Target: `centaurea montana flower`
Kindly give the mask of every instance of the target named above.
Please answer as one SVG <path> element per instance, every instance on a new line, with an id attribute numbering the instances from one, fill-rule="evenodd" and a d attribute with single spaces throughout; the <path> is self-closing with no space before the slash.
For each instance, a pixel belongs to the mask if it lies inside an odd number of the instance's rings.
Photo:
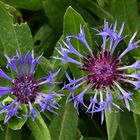
<path id="1" fill-rule="evenodd" d="M 59 109 L 59 105 L 56 100 L 55 98 L 57 97 L 61 97 L 62 95 L 61 94 L 53 93 L 53 87 L 50 87 L 50 85 L 54 85 L 56 82 L 52 81 L 55 77 L 59 72 L 59 71 L 53 73 L 49 71 L 49 75 L 45 77 L 41 78 L 37 80 L 35 78 L 35 68 L 37 65 L 41 60 L 42 55 L 37 58 L 34 58 L 34 52 L 32 51 L 31 53 L 27 53 L 23 55 L 19 55 L 17 51 L 16 55 L 11 58 L 9 58 L 5 53 L 5 56 L 8 62 L 7 67 L 11 68 L 15 73 L 16 77 L 14 79 L 10 77 L 1 69 L 0 70 L 0 78 L 3 78 L 7 80 L 11 83 L 11 86 L 1 86 L 0 89 L 0 97 L 3 97 L 8 95 L 12 96 L 13 100 L 11 103 L 7 104 L 3 104 L 1 108 L 0 114 L 5 113 L 6 113 L 5 120 L 4 118 L 4 123 L 7 123 L 11 118 L 15 116 L 19 118 L 24 117 L 28 118 L 31 114 L 33 121 L 37 115 L 37 111 L 34 106 L 35 104 L 39 105 L 39 111 L 41 112 L 45 112 L 43 111 L 47 110 L 51 112 L 56 113 L 53 109 Z M 18 109 L 19 109 L 21 105 L 25 105 L 28 109 L 28 113 L 19 115 Z M 43 85 L 46 85 L 50 89 L 48 93 L 43 93 L 39 91 L 39 87 Z"/>
<path id="2" fill-rule="evenodd" d="M 58 56 L 54 58 L 61 60 L 63 63 L 66 62 L 73 63 L 77 65 L 80 70 L 86 71 L 85 76 L 78 79 L 72 79 L 66 72 L 66 76 L 69 82 L 69 83 L 64 85 L 64 89 L 69 89 L 71 93 L 70 94 L 67 99 L 67 102 L 74 100 L 74 106 L 78 113 L 78 107 L 79 103 L 86 107 L 88 112 L 92 114 L 96 112 L 101 112 L 101 123 L 104 119 L 104 109 L 107 108 L 110 112 L 112 111 L 111 106 L 113 106 L 121 110 L 120 106 L 114 103 L 113 99 L 113 95 L 115 92 L 110 92 L 114 89 L 113 87 L 119 88 L 116 92 L 119 98 L 124 100 L 127 109 L 130 111 L 130 106 L 129 102 L 134 103 L 131 97 L 133 93 L 128 91 L 121 87 L 121 82 L 126 82 L 131 84 L 135 86 L 135 89 L 138 89 L 140 86 L 140 76 L 136 71 L 136 74 L 126 74 L 126 70 L 131 68 L 135 70 L 140 67 L 140 61 L 136 61 L 135 63 L 128 66 L 122 66 L 123 63 L 120 62 L 121 58 L 127 53 L 133 49 L 138 48 L 138 44 L 140 41 L 134 42 L 134 39 L 137 33 L 136 31 L 129 41 L 126 49 L 122 53 L 117 56 L 114 56 L 114 52 L 116 48 L 119 44 L 126 36 L 122 38 L 122 34 L 124 27 L 124 22 L 118 32 L 116 30 L 117 23 L 109 26 L 109 22 L 105 21 L 103 30 L 94 29 L 97 31 L 97 35 L 102 37 L 103 42 L 101 47 L 99 53 L 93 52 L 91 47 L 87 43 L 85 34 L 84 30 L 84 26 L 80 26 L 80 32 L 77 36 L 73 35 L 68 35 L 66 38 L 66 42 L 62 41 L 65 47 L 61 44 L 58 51 L 61 57 Z M 83 43 L 85 47 L 89 53 L 86 57 L 76 49 L 76 46 L 73 46 L 71 42 L 72 39 L 76 39 Z M 89 106 L 85 105 L 84 100 L 84 95 L 89 91 L 94 91 L 90 98 Z M 84 90 L 79 93 L 75 95 L 75 90 L 79 88 L 79 87 L 85 85 Z M 68 54 L 73 54 L 80 57 L 81 61 L 77 61 Z M 118 90 L 120 91 L 118 94 Z"/>

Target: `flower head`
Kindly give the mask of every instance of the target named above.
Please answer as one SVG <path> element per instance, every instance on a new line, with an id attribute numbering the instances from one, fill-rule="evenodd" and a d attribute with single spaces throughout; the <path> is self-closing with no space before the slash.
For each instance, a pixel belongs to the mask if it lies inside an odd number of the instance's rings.
<path id="1" fill-rule="evenodd" d="M 0 114 L 2 113 L 6 113 L 4 123 L 8 122 L 8 120 L 15 116 L 19 117 L 18 114 L 18 110 L 20 106 L 24 104 L 28 107 L 28 112 L 30 113 L 25 114 L 21 114 L 26 117 L 27 117 L 31 115 L 33 119 L 34 120 L 37 114 L 37 112 L 35 108 L 34 109 L 34 104 L 38 104 L 40 106 L 40 110 L 41 112 L 47 110 L 55 113 L 56 112 L 52 109 L 58 109 L 59 107 L 58 103 L 57 103 L 55 98 L 63 95 L 59 94 L 55 94 L 50 86 L 52 84 L 56 84 L 53 80 L 56 75 L 57 75 L 59 71 L 58 71 L 54 73 L 50 72 L 48 76 L 41 78 L 37 80 L 35 77 L 35 68 L 40 61 L 42 56 L 37 57 L 39 58 L 34 58 L 34 53 L 33 50 L 31 54 L 27 53 L 23 56 L 18 54 L 18 52 L 17 51 L 16 55 L 11 58 L 9 58 L 5 53 L 5 56 L 8 62 L 7 67 L 11 68 L 15 73 L 16 74 L 15 78 L 12 78 L 7 75 L 1 68 L 0 71 L 0 78 L 3 78 L 7 80 L 11 83 L 11 86 L 1 86 L 0 89 L 0 97 L 2 97 L 9 94 L 12 96 L 13 100 L 10 104 L 3 104 L 1 108 Z M 49 91 L 49 93 L 43 93 L 39 91 L 39 87 L 42 85 L 48 85 Z"/>
<path id="2" fill-rule="evenodd" d="M 79 77 L 79 79 L 72 79 L 66 74 L 69 81 L 70 82 L 63 87 L 69 89 L 71 93 L 68 97 L 68 101 L 74 100 L 74 107 L 78 110 L 79 103 L 85 106 L 84 99 L 84 95 L 90 90 L 94 91 L 91 96 L 89 106 L 86 106 L 88 112 L 92 114 L 96 112 L 102 112 L 102 121 L 103 123 L 104 111 L 105 108 L 112 112 L 111 106 L 117 107 L 116 108 L 121 110 L 120 106 L 114 103 L 113 94 L 115 94 L 114 90 L 117 88 L 116 93 L 120 99 L 124 100 L 127 109 L 130 110 L 129 102 L 134 103 L 131 97 L 134 94 L 130 92 L 121 87 L 121 84 L 126 82 L 135 86 L 135 89 L 138 89 L 140 84 L 139 79 L 139 74 L 133 75 L 135 74 L 127 74 L 126 71 L 128 69 L 133 69 L 140 68 L 140 64 L 138 60 L 133 64 L 126 66 L 127 65 L 121 66 L 125 64 L 120 61 L 125 54 L 133 49 L 138 48 L 138 44 L 140 41 L 135 42 L 134 39 L 137 33 L 132 36 L 125 50 L 120 54 L 114 57 L 114 52 L 116 48 L 119 44 L 126 36 L 122 38 L 123 27 L 124 29 L 124 22 L 121 27 L 121 28 L 117 33 L 116 29 L 117 23 L 109 25 L 109 23 L 105 20 L 103 30 L 94 29 L 97 31 L 97 35 L 102 37 L 103 42 L 101 48 L 99 52 L 93 52 L 91 48 L 86 40 L 86 36 L 84 32 L 84 26 L 80 26 L 80 32 L 78 36 L 70 35 L 66 37 L 66 42 L 63 42 L 65 48 L 61 45 L 58 51 L 62 57 L 55 57 L 64 62 L 73 63 L 79 67 L 79 71 L 86 71 L 84 77 Z M 86 56 L 79 52 L 78 51 L 75 46 L 72 45 L 71 40 L 76 39 L 83 43 L 85 47 L 89 52 Z M 79 88 L 79 87 L 84 85 L 85 86 L 84 90 L 77 95 L 75 94 L 75 90 Z M 82 60 L 78 61 L 73 58 L 68 54 L 74 54 Z M 120 91 L 118 94 L 118 90 Z M 70 95 L 72 98 L 70 99 Z"/>

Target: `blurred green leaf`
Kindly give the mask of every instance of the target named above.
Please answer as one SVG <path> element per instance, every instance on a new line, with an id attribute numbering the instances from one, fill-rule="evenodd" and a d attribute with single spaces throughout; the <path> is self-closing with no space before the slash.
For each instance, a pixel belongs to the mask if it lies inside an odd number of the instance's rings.
<path id="1" fill-rule="evenodd" d="M 104 20 L 105 18 L 109 20 L 112 20 L 113 18 L 113 16 L 107 11 L 99 6 L 96 2 L 92 0 L 88 0 L 84 1 L 82 0 L 78 0 L 79 4 L 85 9 L 86 9 L 94 14 L 95 14 L 100 18 Z M 100 0 L 100 1 L 98 0 L 98 3 L 99 1 L 101 5 L 101 1 L 102 3 L 103 5 L 103 2 Z"/>
<path id="2" fill-rule="evenodd" d="M 100 7 L 104 7 L 105 3 L 105 1 L 103 0 L 97 0 L 97 2 Z"/>
<path id="3" fill-rule="evenodd" d="M 131 111 L 133 111 L 135 113 L 140 115 L 140 103 L 139 98 L 140 100 L 140 95 L 139 91 L 135 91 L 132 98 L 135 104 L 135 107 L 132 103 L 131 107 Z"/>
<path id="4" fill-rule="evenodd" d="M 114 140 L 122 140 L 121 135 L 119 129 L 118 129 L 115 136 Z"/>
<path id="5" fill-rule="evenodd" d="M 60 35 L 62 33 L 63 21 L 63 17 L 66 9 L 69 5 L 69 0 L 52 0 L 54 1 L 50 0 L 42 0 L 44 10 L 48 19 L 49 19 L 49 21 L 55 32 L 55 34 Z"/>
<path id="6" fill-rule="evenodd" d="M 121 26 L 122 22 L 125 22 L 125 26 L 127 34 L 130 34 L 131 35 L 140 28 L 140 23 L 139 16 L 137 10 L 137 1 L 135 0 L 118 0 L 120 1 L 116 0 L 112 0 L 111 12 L 114 17 Z"/>
<path id="7" fill-rule="evenodd" d="M 45 56 L 47 57 L 52 55 L 54 48 L 55 45 L 57 40 L 56 36 L 54 32 L 51 27 L 47 24 L 43 24 L 45 25 L 42 25 L 35 35 L 34 37 L 34 41 L 36 53 L 37 51 L 39 55 L 40 54 L 43 52 L 44 56 Z"/>
<path id="8" fill-rule="evenodd" d="M 41 66 L 41 68 L 44 72 L 44 73 L 48 74 L 48 71 L 51 70 L 52 70 L 52 66 L 50 61 L 44 57 L 42 57 L 42 59 L 40 63 L 39 62 L 39 66 L 40 64 L 39 71 Z"/>
<path id="9" fill-rule="evenodd" d="M 65 100 L 61 100 L 60 106 L 61 104 L 61 109 L 58 116 L 54 116 L 53 120 L 51 122 L 50 127 L 49 127 L 52 138 L 52 140 L 76 140 L 77 130 L 78 125 L 78 121 L 77 114 L 74 108 L 72 103 L 68 103 L 65 107 Z"/>
<path id="10" fill-rule="evenodd" d="M 82 139 L 84 140 L 104 140 L 104 139 L 96 137 L 89 137 L 87 138 Z"/>
<path id="11" fill-rule="evenodd" d="M 36 118 L 33 122 L 32 118 L 28 118 L 27 122 L 26 123 L 28 127 L 31 131 L 33 135 L 36 140 L 51 140 L 50 132 L 49 131 L 43 119 L 40 114 L 41 113 L 38 113 Z"/>
<path id="12" fill-rule="evenodd" d="M 0 0 L 2 1 L 15 7 L 15 8 L 19 8 L 31 10 L 38 10 L 42 9 L 42 5 L 41 0 Z"/>
<path id="13" fill-rule="evenodd" d="M 9 128 L 13 129 L 11 130 L 16 130 L 21 129 L 24 124 L 25 124 L 26 120 L 24 117 L 20 118 L 21 119 L 14 117 L 16 118 L 12 118 L 8 123 Z"/>
<path id="14" fill-rule="evenodd" d="M 35 140 L 32 134 L 31 135 L 28 140 Z"/>
<path id="15" fill-rule="evenodd" d="M 21 134 L 20 136 L 21 133 L 19 132 L 22 132 L 18 130 L 18 131 L 11 130 L 7 125 L 6 127 L 5 125 L 4 130 L 0 130 L 0 140 L 21 140 Z"/>
<path id="16" fill-rule="evenodd" d="M 139 126 L 140 122 L 140 115 L 133 113 L 135 123 L 136 127 L 137 136 L 137 140 L 140 140 L 140 124 Z"/>
<path id="17" fill-rule="evenodd" d="M 108 140 L 114 140 L 114 138 L 118 128 L 120 120 L 120 112 L 115 113 L 113 112 L 111 113 L 107 110 L 105 110 L 106 125 L 107 127 L 108 136 Z"/>
<path id="18" fill-rule="evenodd" d="M 26 137 L 26 140 L 35 140 L 35 139 L 32 134 L 30 130 L 28 128 L 26 124 L 22 127 L 22 128 L 20 132 L 21 136 L 21 140 L 25 140 Z"/>
<path id="19" fill-rule="evenodd" d="M 63 26 L 63 17 L 65 12 L 69 5 L 70 6 L 71 6 L 79 12 L 86 20 L 87 21 L 92 24 L 93 19 L 95 22 L 94 18 L 96 18 L 97 17 L 93 15 L 93 14 L 89 9 L 94 9 L 94 4 L 93 7 L 89 3 L 90 7 L 89 6 L 87 7 L 82 5 L 83 1 L 84 0 L 78 1 L 80 0 L 52 0 L 54 1 L 48 0 L 42 0 L 43 5 L 44 9 L 45 12 L 51 26 L 54 30 L 55 34 L 57 34 L 59 36 L 61 35 Z M 102 15 L 100 14 L 105 12 L 103 10 L 102 8 L 99 9 L 102 9 L 101 13 L 98 12 L 101 10 L 98 10 L 99 6 L 97 4 L 96 6 L 98 11 L 96 12 L 98 15 Z M 86 0 L 85 3 L 87 2 Z M 95 10 L 91 10 L 93 11 Z"/>
<path id="20" fill-rule="evenodd" d="M 119 127 L 120 135 L 122 140 L 135 140 L 136 138 L 136 129 L 133 116 L 132 113 L 128 112 L 120 112 L 120 122 Z"/>
<path id="21" fill-rule="evenodd" d="M 92 46 L 91 36 L 89 32 L 88 28 L 84 20 L 81 15 L 77 12 L 71 7 L 69 7 L 66 11 L 65 15 L 64 16 L 64 27 L 63 32 L 64 38 L 66 35 L 70 35 L 75 34 L 73 35 L 78 35 L 78 34 L 80 31 L 80 25 L 85 25 L 85 34 L 87 41 L 90 47 L 91 46 Z M 75 67 L 75 64 L 69 64 L 71 69 L 72 74 L 73 72 L 74 77 L 82 76 L 83 75 L 83 71 L 80 71 L 79 68 Z M 82 46 L 78 40 L 73 40 L 73 43 L 72 43 L 76 50 L 78 50 L 78 52 L 83 53 L 83 51 Z M 81 58 L 76 59 L 79 61 L 81 61 Z M 86 53 L 85 49 L 86 50 L 84 45 L 84 50 Z"/>
<path id="22" fill-rule="evenodd" d="M 135 32 L 139 29 L 140 29 L 140 19 L 137 9 L 137 1 L 135 0 L 112 0 L 111 9 L 111 14 L 113 15 L 114 19 L 116 19 L 119 26 L 121 26 L 122 22 L 126 23 L 125 24 L 125 33 L 129 35 L 130 36 L 126 38 L 127 42 L 128 42 L 130 38 L 133 34 Z M 135 56 L 139 56 L 139 52 L 138 49 L 136 50 L 134 50 L 132 54 Z M 140 34 L 139 35 L 138 33 L 137 38 L 140 38 Z"/>

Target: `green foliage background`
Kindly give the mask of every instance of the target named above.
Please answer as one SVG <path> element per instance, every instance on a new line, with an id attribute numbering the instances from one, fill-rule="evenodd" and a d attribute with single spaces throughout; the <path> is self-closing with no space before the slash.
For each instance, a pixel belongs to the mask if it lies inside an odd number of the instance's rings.
<path id="1" fill-rule="evenodd" d="M 37 68 L 37 76 L 47 74 L 49 69 L 54 71 L 61 66 L 61 72 L 56 81 L 65 81 L 64 72 L 68 67 L 75 77 L 77 77 L 82 74 L 72 65 L 65 64 L 60 65 L 59 61 L 50 58 L 57 55 L 55 48 L 59 46 L 58 42 L 60 42 L 64 39 L 66 34 L 78 34 L 80 26 L 80 24 L 85 24 L 86 37 L 90 46 L 93 46 L 93 51 L 95 48 L 95 40 L 99 44 L 102 42 L 96 37 L 94 32 L 91 27 L 102 28 L 104 18 L 110 22 L 114 22 L 117 21 L 118 25 L 118 30 L 122 23 L 125 22 L 125 29 L 123 33 L 129 35 L 128 39 L 125 39 L 123 47 L 128 43 L 129 39 L 135 31 L 139 31 L 140 27 L 140 0 L 1 0 L 0 4 L 0 65 L 4 70 L 7 62 L 2 54 L 7 53 L 10 57 L 17 50 L 22 54 L 33 49 L 38 57 L 43 51 L 44 55 L 43 60 Z M 58 116 L 52 114 L 47 112 L 41 113 L 43 114 L 38 113 L 38 117 L 33 122 L 31 118 L 26 120 L 25 118 L 19 119 L 21 120 L 15 118 L 11 120 L 5 126 L 3 123 L 3 115 L 0 116 L 1 123 L 0 128 L 0 140 L 73 140 L 140 140 L 140 100 L 139 91 L 135 91 L 133 99 L 136 104 L 136 108 L 131 107 L 131 112 L 123 111 L 125 112 L 110 113 L 105 110 L 105 121 L 102 126 L 100 122 L 100 114 L 95 114 L 92 119 L 89 114 L 85 113 L 85 111 L 80 105 L 80 115 L 78 116 L 74 108 L 72 102 L 65 106 L 65 97 L 60 100 L 61 108 Z M 136 59 L 140 59 L 140 50 L 138 49 L 129 54 L 128 60 L 133 61 Z M 80 43 L 75 41 L 74 44 L 80 52 L 81 50 Z M 140 32 L 138 32 L 137 39 L 140 39 Z M 0 84 L 4 84 L 2 80 L 0 80 Z M 63 94 L 68 95 L 67 91 Z M 9 70 L 8 72 L 12 74 Z"/>

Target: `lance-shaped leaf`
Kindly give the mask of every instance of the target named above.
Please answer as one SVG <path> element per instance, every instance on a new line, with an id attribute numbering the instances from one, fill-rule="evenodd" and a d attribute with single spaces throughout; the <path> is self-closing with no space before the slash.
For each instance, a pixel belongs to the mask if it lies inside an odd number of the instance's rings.
<path id="1" fill-rule="evenodd" d="M 36 118 L 33 122 L 32 118 L 28 118 L 28 121 L 26 123 L 28 127 L 31 131 L 35 139 L 36 140 L 51 140 L 51 137 L 48 129 L 43 119 L 40 114 L 41 113 L 38 113 Z"/>
<path id="2" fill-rule="evenodd" d="M 113 112 L 111 113 L 107 110 L 105 110 L 106 125 L 107 127 L 108 136 L 108 140 L 114 140 L 114 138 L 116 134 L 120 121 L 120 112 L 114 113 Z"/>
<path id="3" fill-rule="evenodd" d="M 68 103 L 65 107 L 65 100 L 62 100 L 60 104 L 62 105 L 60 106 L 62 106 L 58 116 L 54 116 L 53 120 L 52 120 L 49 129 L 50 127 L 50 131 L 52 138 L 52 140 L 76 140 L 77 130 L 78 124 L 78 120 L 77 115 L 72 103 Z"/>
<path id="4" fill-rule="evenodd" d="M 63 34 L 64 36 L 69 35 L 78 35 L 78 34 L 80 31 L 80 25 L 85 25 L 85 34 L 87 41 L 90 47 L 91 46 L 92 46 L 91 36 L 89 32 L 88 28 L 84 20 L 81 15 L 77 12 L 71 7 L 68 7 L 64 16 L 64 25 Z M 78 50 L 78 52 L 83 53 L 83 47 L 81 42 L 77 40 L 75 40 L 73 39 L 72 43 L 76 50 Z M 74 77 L 78 77 L 79 74 L 80 76 L 83 75 L 83 71 L 81 71 L 81 73 L 77 67 L 76 68 L 74 64 L 70 64 L 71 72 L 73 73 Z M 78 61 L 82 61 L 81 60 L 80 58 L 74 58 L 77 59 Z M 84 51 L 86 50 L 84 47 Z"/>

